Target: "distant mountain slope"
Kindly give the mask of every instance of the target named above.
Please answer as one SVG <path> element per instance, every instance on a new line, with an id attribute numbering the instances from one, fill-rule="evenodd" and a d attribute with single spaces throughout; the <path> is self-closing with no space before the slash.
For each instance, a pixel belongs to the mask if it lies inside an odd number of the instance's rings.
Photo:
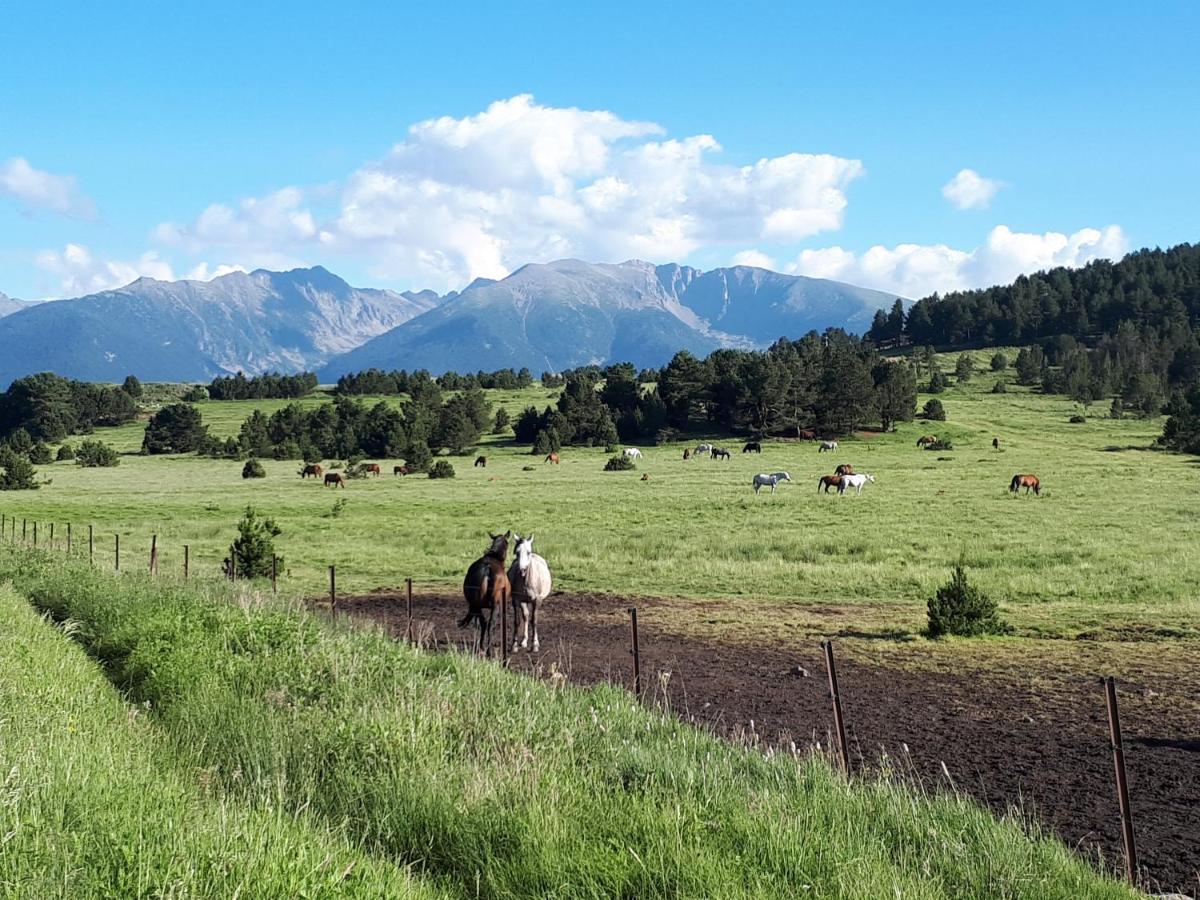
<path id="1" fill-rule="evenodd" d="M 680 348 L 702 355 L 718 348 L 763 346 L 782 336 L 798 337 L 810 330 L 838 326 L 862 333 L 869 327 L 875 310 L 890 305 L 896 296 L 824 280 L 785 275 L 750 267 L 736 267 L 703 272 L 689 267 L 632 261 L 615 265 L 563 260 L 543 265 L 526 265 L 499 282 L 479 280 L 435 309 L 400 326 L 331 361 L 320 373 L 323 381 L 372 367 L 470 371 L 527 366 L 535 372 L 624 359 L 640 366 L 663 364 Z"/>
<path id="2" fill-rule="evenodd" d="M 144 380 L 199 380 L 239 370 L 251 373 L 312 369 L 411 318 L 434 308 L 441 299 L 433 292 L 409 293 L 354 288 L 321 267 L 279 273 L 262 270 L 226 275 L 208 282 L 163 282 L 142 278 L 125 287 L 73 300 L 40 303 L 0 319 L 0 387 L 17 377 L 44 370 L 86 380 L 113 381 L 132 373 Z"/>
<path id="3" fill-rule="evenodd" d="M 0 318 L 7 316 L 26 309 L 30 307 L 29 303 L 11 298 L 0 292 Z"/>

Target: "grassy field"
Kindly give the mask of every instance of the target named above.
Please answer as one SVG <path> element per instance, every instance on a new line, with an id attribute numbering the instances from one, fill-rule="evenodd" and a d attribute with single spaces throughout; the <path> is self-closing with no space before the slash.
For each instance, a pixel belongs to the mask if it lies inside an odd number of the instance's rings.
<path id="1" fill-rule="evenodd" d="M 300 810 L 371 852 L 361 872 L 345 862 L 346 848 L 320 868 L 369 881 L 383 862 L 410 864 L 423 881 L 454 896 L 629 897 L 1124 897 L 1128 890 L 1093 873 L 1061 844 L 1039 837 L 955 797 L 926 797 L 885 781 L 844 781 L 819 756 L 771 754 L 722 742 L 608 685 L 589 689 L 526 679 L 468 655 L 417 652 L 375 632 L 340 626 L 214 582 L 187 585 L 145 576 L 113 576 L 51 554 L 2 548 L 0 573 L 103 663 L 110 678 L 146 715 L 127 716 L 115 696 L 97 687 L 98 673 L 6 592 L 0 602 L 15 632 L 0 663 L 2 715 L 17 717 L 0 753 L 20 755 L 53 787 L 51 801 L 112 763 L 119 772 L 95 783 L 111 800 L 96 822 L 71 820 L 60 828 L 15 829 L 0 846 L 0 869 L 18 878 L 45 865 L 51 879 L 75 865 L 84 877 L 141 879 L 110 895 L 231 895 L 219 882 L 156 891 L 162 873 L 193 860 L 188 841 L 220 840 L 194 821 L 206 808 L 183 797 L 172 807 L 154 802 L 167 775 L 146 756 L 160 746 L 204 774 L 207 790 L 225 799 L 236 823 L 244 810 Z M 94 827 L 118 838 L 116 847 L 96 859 L 41 861 L 35 850 L 56 837 L 87 844 Z M 154 841 L 154 826 L 184 808 L 193 827 L 140 857 L 118 837 L 143 826 L 141 808 L 156 807 L 140 840 Z M 256 831 L 238 858 L 223 858 L 227 883 L 242 875 L 266 879 L 274 869 L 242 873 L 264 840 Z M 327 850 L 318 831 L 312 843 L 295 848 L 293 873 Z M 344 896 L 350 891 L 295 889 L 274 893 L 246 889 L 244 896 Z M 28 808 L 18 782 L 0 814 Z M 96 794 L 80 805 L 85 821 L 100 803 Z"/>
<path id="2" fill-rule="evenodd" d="M 120 532 L 127 566 L 144 566 L 151 534 L 158 534 L 163 571 L 178 571 L 187 542 L 196 568 L 215 571 L 247 503 L 274 517 L 284 530 L 277 545 L 286 562 L 285 591 L 312 595 L 325 590 L 327 566 L 336 564 L 341 588 L 350 591 L 400 584 L 408 576 L 421 584 L 454 585 L 485 545 L 488 530 L 533 531 L 561 589 L 706 599 L 716 597 L 794 604 L 856 604 L 880 634 L 911 633 L 922 627 L 926 600 L 961 558 L 974 582 L 1000 601 L 1003 613 L 1023 637 L 1171 638 L 1200 636 L 1200 555 L 1184 550 L 1200 539 L 1200 467 L 1195 459 L 1151 451 L 1161 420 L 1108 420 L 1106 403 L 1089 410 L 1087 424 L 1068 424 L 1079 405 L 1010 384 L 1007 394 L 990 393 L 997 376 L 987 372 L 942 394 L 948 422 L 903 424 L 895 433 L 846 439 L 836 454 L 819 454 L 811 443 L 768 442 L 762 455 L 743 454 L 734 440 L 732 461 L 681 460 L 683 444 L 646 448 L 637 472 L 603 473 L 604 450 L 566 448 L 561 466 L 550 466 L 507 441 L 485 438 L 486 468 L 472 468 L 472 457 L 454 458 L 455 480 L 385 477 L 352 482 L 344 492 L 298 478 L 296 463 L 266 461 L 267 479 L 242 481 L 240 462 L 178 457 L 125 457 L 118 469 L 84 469 L 60 463 L 40 469 L 53 483 L 38 491 L 0 496 L 0 513 L 46 523 L 95 524 L 99 560 L 110 562 L 114 532 Z M 816 479 L 843 461 L 878 477 L 859 497 L 816 494 Z M 284 402 L 201 403 L 204 419 L 218 435 L 233 434 L 254 407 L 270 411 Z M 512 411 L 547 403 L 554 392 L 539 388 L 493 395 Z M 1011 495 L 1006 486 L 1015 472 L 1037 472 L 1046 487 L 1041 498 Z M 751 492 L 752 474 L 782 470 L 794 478 L 773 496 Z M 141 424 L 99 433 L 131 453 L 140 445 Z M 917 450 L 916 437 L 931 431 L 955 441 L 949 453 Z"/>

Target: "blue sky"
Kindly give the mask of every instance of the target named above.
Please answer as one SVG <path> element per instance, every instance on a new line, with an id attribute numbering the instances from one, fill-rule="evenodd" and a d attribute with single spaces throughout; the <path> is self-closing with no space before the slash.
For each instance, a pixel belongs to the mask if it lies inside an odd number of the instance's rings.
<path id="1" fill-rule="evenodd" d="M 1018 272 L 1200 239 L 1200 69 L 1194 57 L 1200 14 L 1195 4 L 1155 3 L 1148 12 L 1101 3 L 1009 4 L 967 11 L 958 4 L 857 4 L 849 11 L 822 4 L 598 4 L 583 10 L 564 4 L 206 4 L 6 4 L 0 105 L 0 291 L 19 297 L 67 296 L 113 286 L 138 277 L 209 277 L 227 269 L 322 264 L 358 285 L 446 289 L 529 262 L 569 255 L 610 263 L 634 256 L 708 266 L 747 262 L 918 295 L 1010 279 Z"/>

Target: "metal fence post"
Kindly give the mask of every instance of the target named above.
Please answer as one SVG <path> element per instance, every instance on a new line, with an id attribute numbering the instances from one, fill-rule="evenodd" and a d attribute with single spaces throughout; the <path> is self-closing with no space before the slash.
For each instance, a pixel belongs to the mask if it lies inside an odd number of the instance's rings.
<path id="1" fill-rule="evenodd" d="M 336 584 L 336 571 L 334 565 L 329 565 L 329 572 L 330 599 L 331 609 L 331 617 L 336 618 L 337 607 Z"/>
<path id="2" fill-rule="evenodd" d="M 850 775 L 850 762 L 838 683 L 834 659 L 832 641 L 825 641 L 822 645 L 824 649 L 830 689 L 832 700 L 836 736 L 843 770 L 846 775 Z"/>
<path id="3" fill-rule="evenodd" d="M 157 535 L 152 535 L 152 539 L 150 551 L 149 569 L 149 573 L 153 575 L 158 573 L 158 564 Z"/>
<path id="4" fill-rule="evenodd" d="M 412 610 L 413 588 L 413 583 L 412 578 L 406 578 L 406 600 L 407 620 L 406 637 L 409 644 L 412 645 L 414 640 L 413 629 L 413 614 Z"/>
<path id="5" fill-rule="evenodd" d="M 628 608 L 630 617 L 633 661 L 634 677 L 634 693 L 640 699 L 642 695 L 642 689 L 640 665 L 640 652 L 639 637 L 637 619 L 637 611 L 635 607 Z"/>
<path id="6" fill-rule="evenodd" d="M 1137 886 L 1137 858 L 1134 831 L 1129 799 L 1115 681 L 1112 676 L 1103 680 L 1105 690 L 1118 800 L 1122 822 L 1122 835 L 1125 853 L 1126 873 L 1131 885 Z"/>

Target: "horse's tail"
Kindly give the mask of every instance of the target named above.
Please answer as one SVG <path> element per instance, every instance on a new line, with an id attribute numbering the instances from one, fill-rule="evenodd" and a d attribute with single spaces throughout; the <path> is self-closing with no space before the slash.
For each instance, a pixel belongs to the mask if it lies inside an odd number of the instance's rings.
<path id="1" fill-rule="evenodd" d="M 1010 484 L 1010 491 L 1014 492 L 1018 490 L 1020 481 L 1020 475 L 1015 475 L 1012 480 Z"/>

